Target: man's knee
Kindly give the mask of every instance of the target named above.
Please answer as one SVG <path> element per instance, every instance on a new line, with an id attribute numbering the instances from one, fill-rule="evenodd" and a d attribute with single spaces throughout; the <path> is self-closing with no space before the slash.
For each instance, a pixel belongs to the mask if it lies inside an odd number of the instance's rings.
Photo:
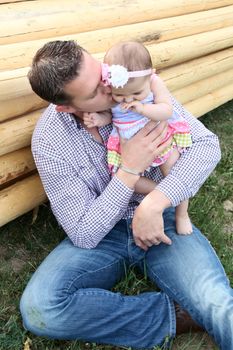
<path id="1" fill-rule="evenodd" d="M 206 289 L 203 287 L 199 294 L 199 300 L 198 305 L 202 315 L 208 320 L 211 319 L 213 324 L 220 324 L 228 319 L 233 321 L 233 290 L 228 286 L 223 284 L 219 284 L 215 283 L 217 284 L 211 288 L 206 287 Z"/>
<path id="2" fill-rule="evenodd" d="M 32 292 L 30 288 L 30 286 L 28 286 L 25 290 L 21 298 L 20 303 L 20 311 L 22 316 L 23 324 L 24 328 L 30 331 L 35 334 L 40 335 L 46 335 L 45 329 L 46 327 L 45 315 L 43 310 L 45 310 L 45 305 L 39 297 L 39 293 L 35 296 Z"/>

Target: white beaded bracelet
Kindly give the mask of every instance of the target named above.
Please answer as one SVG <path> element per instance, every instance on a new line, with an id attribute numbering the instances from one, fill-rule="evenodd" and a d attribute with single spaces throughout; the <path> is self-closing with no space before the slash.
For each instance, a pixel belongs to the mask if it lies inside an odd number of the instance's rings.
<path id="1" fill-rule="evenodd" d="M 119 168 L 125 172 L 131 174 L 139 176 L 143 176 L 143 173 L 141 172 L 137 172 L 136 170 L 130 169 L 126 167 L 121 164 L 120 164 Z"/>

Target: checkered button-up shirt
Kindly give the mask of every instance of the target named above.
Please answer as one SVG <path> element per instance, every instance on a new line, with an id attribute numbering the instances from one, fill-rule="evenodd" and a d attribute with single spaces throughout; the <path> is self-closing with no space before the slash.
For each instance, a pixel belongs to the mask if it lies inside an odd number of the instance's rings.
<path id="1" fill-rule="evenodd" d="M 95 140 L 91 134 L 86 130 L 82 126 L 72 114 L 57 112 L 54 105 L 50 105 L 43 114 L 36 126 L 32 140 L 32 151 L 43 185 L 50 202 L 52 210 L 58 221 L 72 241 L 74 245 L 85 248 L 94 248 L 121 218 L 133 218 L 134 211 L 144 197 L 142 195 L 136 194 L 115 176 L 111 178 L 108 169 L 106 147 Z M 168 175 L 163 179 L 159 168 L 152 168 L 144 174 L 160 184 L 156 187 L 169 198 L 173 206 L 177 206 L 182 201 L 194 195 L 214 168 L 220 159 L 220 151 L 218 139 L 212 132 L 205 128 L 203 124 L 186 111 L 177 101 L 173 99 L 174 106 L 188 122 L 191 128 L 193 145 L 183 153 Z M 111 124 L 99 129 L 100 134 L 105 144 L 112 129 Z"/>

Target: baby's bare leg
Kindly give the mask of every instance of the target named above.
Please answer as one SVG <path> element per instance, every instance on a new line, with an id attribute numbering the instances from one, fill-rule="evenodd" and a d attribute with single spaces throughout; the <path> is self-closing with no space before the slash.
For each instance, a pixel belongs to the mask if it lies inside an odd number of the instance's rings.
<path id="1" fill-rule="evenodd" d="M 156 185 L 156 183 L 152 180 L 145 177 L 140 177 L 140 178 L 137 182 L 135 186 L 135 192 L 138 193 L 146 195 L 148 194 L 155 189 Z"/>
<path id="2" fill-rule="evenodd" d="M 193 233 L 192 232 L 192 226 L 191 221 L 188 214 L 188 200 L 186 200 L 182 202 L 176 207 L 176 225 L 177 233 L 185 235 Z"/>
<path id="3" fill-rule="evenodd" d="M 176 208 L 176 225 L 177 233 L 180 234 L 191 234 L 192 232 L 192 226 L 191 221 L 188 214 L 188 200 L 181 202 Z M 161 170 L 164 176 L 167 176 L 178 159 L 179 159 L 180 155 L 177 149 L 175 149 L 172 153 L 168 160 L 163 164 L 160 167 Z"/>

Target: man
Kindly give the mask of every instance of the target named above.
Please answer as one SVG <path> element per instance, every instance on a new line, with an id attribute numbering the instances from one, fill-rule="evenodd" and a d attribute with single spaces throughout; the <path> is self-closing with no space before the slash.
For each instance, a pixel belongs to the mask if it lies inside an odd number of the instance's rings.
<path id="1" fill-rule="evenodd" d="M 221 349 L 233 349 L 233 303 L 232 290 L 221 265 L 209 243 L 194 226 L 192 235 L 182 236 L 176 234 L 173 206 L 195 194 L 201 185 L 220 159 L 219 143 L 216 137 L 177 103 L 173 101 L 190 124 L 193 138 L 193 146 L 183 154 L 168 176 L 162 180 L 159 171 L 152 168 L 146 175 L 155 180 L 161 180 L 156 189 L 144 198 L 133 191 L 140 173 L 147 169 L 151 162 L 166 146 L 159 146 L 166 131 L 166 125 L 161 123 L 156 129 L 152 121 L 129 141 L 122 143 L 122 167 L 111 180 L 107 169 L 105 145 L 112 125 L 87 130 L 83 122 L 83 112 L 104 111 L 113 104 L 109 87 L 105 87 L 101 80 L 101 64 L 73 41 L 55 41 L 47 44 L 36 53 L 29 76 L 32 88 L 38 95 L 52 103 L 39 121 L 34 132 L 32 143 L 33 155 L 53 212 L 69 237 L 59 244 L 37 269 L 23 294 L 20 307 L 25 327 L 35 334 L 60 339 L 78 339 L 102 343 L 139 348 L 151 348 L 162 343 L 167 336 L 172 337 L 176 334 L 189 329 L 190 325 L 198 327 L 186 314 L 187 324 L 182 323 L 181 314 L 175 310 L 174 300 L 191 314 L 192 318 L 212 336 Z M 126 296 L 109 291 L 124 276 L 128 267 L 135 264 L 161 288 L 162 292 L 143 293 L 136 296 Z"/>

